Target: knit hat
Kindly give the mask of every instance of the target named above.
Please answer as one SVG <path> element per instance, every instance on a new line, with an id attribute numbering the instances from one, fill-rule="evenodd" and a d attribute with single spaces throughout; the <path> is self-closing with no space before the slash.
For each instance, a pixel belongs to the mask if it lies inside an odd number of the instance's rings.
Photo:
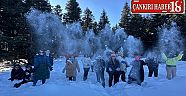
<path id="1" fill-rule="evenodd" d="M 113 53 L 112 52 L 111 57 L 115 57 L 116 55 L 117 54 Z"/>
<path id="2" fill-rule="evenodd" d="M 66 61 L 72 64 L 73 63 L 69 60 Z"/>

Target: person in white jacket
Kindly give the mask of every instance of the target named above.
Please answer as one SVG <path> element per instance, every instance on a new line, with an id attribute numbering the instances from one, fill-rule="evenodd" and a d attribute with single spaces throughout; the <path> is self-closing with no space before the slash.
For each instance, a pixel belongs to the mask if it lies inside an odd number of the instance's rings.
<path id="1" fill-rule="evenodd" d="M 83 63 L 84 75 L 83 79 L 84 81 L 87 80 L 89 69 L 90 71 L 91 61 L 90 57 L 87 56 L 83 58 L 82 63 Z"/>
<path id="2" fill-rule="evenodd" d="M 125 74 L 127 71 L 127 67 L 129 67 L 129 66 L 124 58 L 124 56 L 123 52 L 119 52 L 117 58 L 120 64 L 120 70 L 121 80 L 124 82 L 126 82 L 126 78 Z"/>
<path id="3" fill-rule="evenodd" d="M 96 60 L 92 59 L 91 62 L 91 72 L 94 72 L 94 65 L 95 67 Z"/>

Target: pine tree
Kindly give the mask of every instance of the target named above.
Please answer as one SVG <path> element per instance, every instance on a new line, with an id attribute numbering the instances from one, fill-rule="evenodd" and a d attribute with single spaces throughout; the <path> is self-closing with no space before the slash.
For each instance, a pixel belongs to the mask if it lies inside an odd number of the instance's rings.
<path id="1" fill-rule="evenodd" d="M 93 23 L 93 30 L 96 36 L 97 34 L 98 36 L 98 30 L 99 32 L 98 27 L 98 25 L 96 21 Z"/>
<path id="2" fill-rule="evenodd" d="M 62 17 L 63 15 L 62 10 L 60 5 L 56 5 L 53 9 L 53 11 L 55 15 L 59 16 L 59 17 L 62 21 Z"/>
<path id="3" fill-rule="evenodd" d="M 126 33 L 127 32 L 131 31 L 129 29 L 129 25 L 131 18 L 132 14 L 131 16 L 130 8 L 127 2 L 126 2 L 122 11 L 121 17 L 119 25 L 120 27 L 125 29 Z"/>
<path id="4" fill-rule="evenodd" d="M 131 21 L 130 21 L 128 29 L 131 31 L 127 32 L 127 34 L 132 35 L 135 37 L 140 39 L 143 43 L 146 49 L 146 46 L 151 47 L 149 46 L 148 45 L 148 44 L 151 38 L 147 37 L 152 35 L 148 33 L 150 33 L 148 30 L 148 26 L 146 26 L 147 24 L 147 19 L 146 21 L 145 17 L 143 17 L 139 14 L 133 14 L 131 18 Z"/>
<path id="5" fill-rule="evenodd" d="M 170 25 L 172 21 L 171 19 L 173 15 L 165 14 L 156 14 L 152 15 L 152 21 L 154 28 L 160 27 L 165 24 L 166 24 Z"/>
<path id="6" fill-rule="evenodd" d="M 105 10 L 103 10 L 102 14 L 101 12 L 100 20 L 98 26 L 99 30 L 100 30 L 104 29 L 106 24 L 109 24 L 110 21 L 109 20 L 107 14 Z"/>
<path id="7" fill-rule="evenodd" d="M 41 11 L 46 12 L 51 12 L 52 11 L 50 3 L 49 4 L 48 0 L 27 0 L 25 1 L 27 8 L 28 11 L 30 8 L 34 8 Z"/>
<path id="8" fill-rule="evenodd" d="M 94 15 L 93 17 L 92 11 L 88 8 L 86 8 L 84 12 L 84 14 L 82 18 L 82 25 L 83 31 L 87 31 L 88 29 L 92 29 L 93 25 Z"/>
<path id="9" fill-rule="evenodd" d="M 113 28 L 112 26 L 112 31 L 115 32 L 119 27 L 117 23 Z"/>
<path id="10" fill-rule="evenodd" d="M 133 35 L 135 37 L 142 37 L 143 33 L 143 22 L 144 24 L 142 16 L 139 14 L 134 14 L 133 16 L 132 14 L 131 20 L 129 24 L 129 25 L 128 29 L 131 31 L 127 32 L 129 35 Z"/>
<path id="11" fill-rule="evenodd" d="M 5 55 L 7 55 L 6 58 L 6 59 L 10 59 L 10 57 L 12 61 L 13 60 L 23 58 L 28 60 L 28 59 L 30 56 L 29 50 L 30 46 L 30 41 L 31 39 L 29 31 L 29 27 L 26 20 L 26 17 L 23 15 L 27 12 L 25 6 L 25 2 L 22 2 L 22 0 L 4 0 L 1 7 L 1 13 L 2 13 L 0 17 L 1 18 L 1 22 L 0 24 L 1 28 L 0 30 L 2 34 L 1 35 L 2 39 L 0 41 L 3 45 L 7 45 L 7 50 L 4 51 L 7 51 Z"/>
<path id="12" fill-rule="evenodd" d="M 144 19 L 143 22 L 144 20 L 143 26 L 143 30 L 145 34 L 145 38 L 142 39 L 144 39 L 143 42 L 144 40 L 143 44 L 144 42 L 144 47 L 146 50 L 150 49 L 155 46 L 156 46 L 156 45 L 158 41 L 158 33 L 156 29 L 158 29 L 153 27 L 154 26 L 152 22 L 154 21 L 152 20 L 151 16 L 152 15 L 148 16 L 142 19 Z"/>
<path id="13" fill-rule="evenodd" d="M 81 8 L 79 6 L 78 2 L 75 1 L 77 0 L 69 0 L 68 3 L 67 3 L 65 8 L 67 12 L 65 13 L 63 19 L 65 24 L 66 23 L 70 23 L 77 22 L 81 20 L 81 15 L 80 17 L 81 12 Z"/>

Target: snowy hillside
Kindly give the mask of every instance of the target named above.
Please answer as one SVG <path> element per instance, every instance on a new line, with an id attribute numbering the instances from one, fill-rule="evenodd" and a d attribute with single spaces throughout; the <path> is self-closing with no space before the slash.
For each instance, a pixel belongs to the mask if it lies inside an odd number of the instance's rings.
<path id="1" fill-rule="evenodd" d="M 87 81 L 83 81 L 83 70 L 81 69 L 81 73 L 78 73 L 77 81 L 68 81 L 66 78 L 64 73 L 62 73 L 62 70 L 64 66 L 64 60 L 57 60 L 54 65 L 54 69 L 51 73 L 51 79 L 47 80 L 46 84 L 42 85 L 41 86 L 41 82 L 38 82 L 38 86 L 33 87 L 31 82 L 22 86 L 19 88 L 13 88 L 13 86 L 17 81 L 12 82 L 7 80 L 10 76 L 10 72 L 4 72 L 0 73 L 0 96 L 186 96 L 186 90 L 185 92 L 186 86 L 186 62 L 179 62 L 177 68 L 177 77 L 174 79 L 170 81 L 165 78 L 166 73 L 165 66 L 166 65 L 160 65 L 159 70 L 159 77 L 157 78 L 147 78 L 148 72 L 147 68 L 148 67 L 144 66 L 145 70 L 145 80 L 142 85 L 143 86 L 139 86 L 134 84 L 127 84 L 120 81 L 119 83 L 114 86 L 110 88 L 108 86 L 108 75 L 109 74 L 105 73 L 106 81 L 106 88 L 103 88 L 100 83 L 96 83 L 96 78 L 95 73 L 91 72 L 89 72 L 88 80 Z M 131 68 L 128 68 L 128 73 L 130 69 Z M 80 59 L 79 62 L 81 64 Z"/>

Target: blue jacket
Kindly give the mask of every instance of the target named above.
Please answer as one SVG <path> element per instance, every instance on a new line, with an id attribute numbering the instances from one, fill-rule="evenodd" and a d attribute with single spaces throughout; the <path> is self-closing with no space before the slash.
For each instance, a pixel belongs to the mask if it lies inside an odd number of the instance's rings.
<path id="1" fill-rule="evenodd" d="M 48 57 L 44 55 L 36 55 L 34 58 L 34 72 L 33 79 L 37 80 L 48 79 L 50 76 L 50 70 L 51 66 L 52 66 L 50 62 L 50 58 L 46 58 Z"/>

